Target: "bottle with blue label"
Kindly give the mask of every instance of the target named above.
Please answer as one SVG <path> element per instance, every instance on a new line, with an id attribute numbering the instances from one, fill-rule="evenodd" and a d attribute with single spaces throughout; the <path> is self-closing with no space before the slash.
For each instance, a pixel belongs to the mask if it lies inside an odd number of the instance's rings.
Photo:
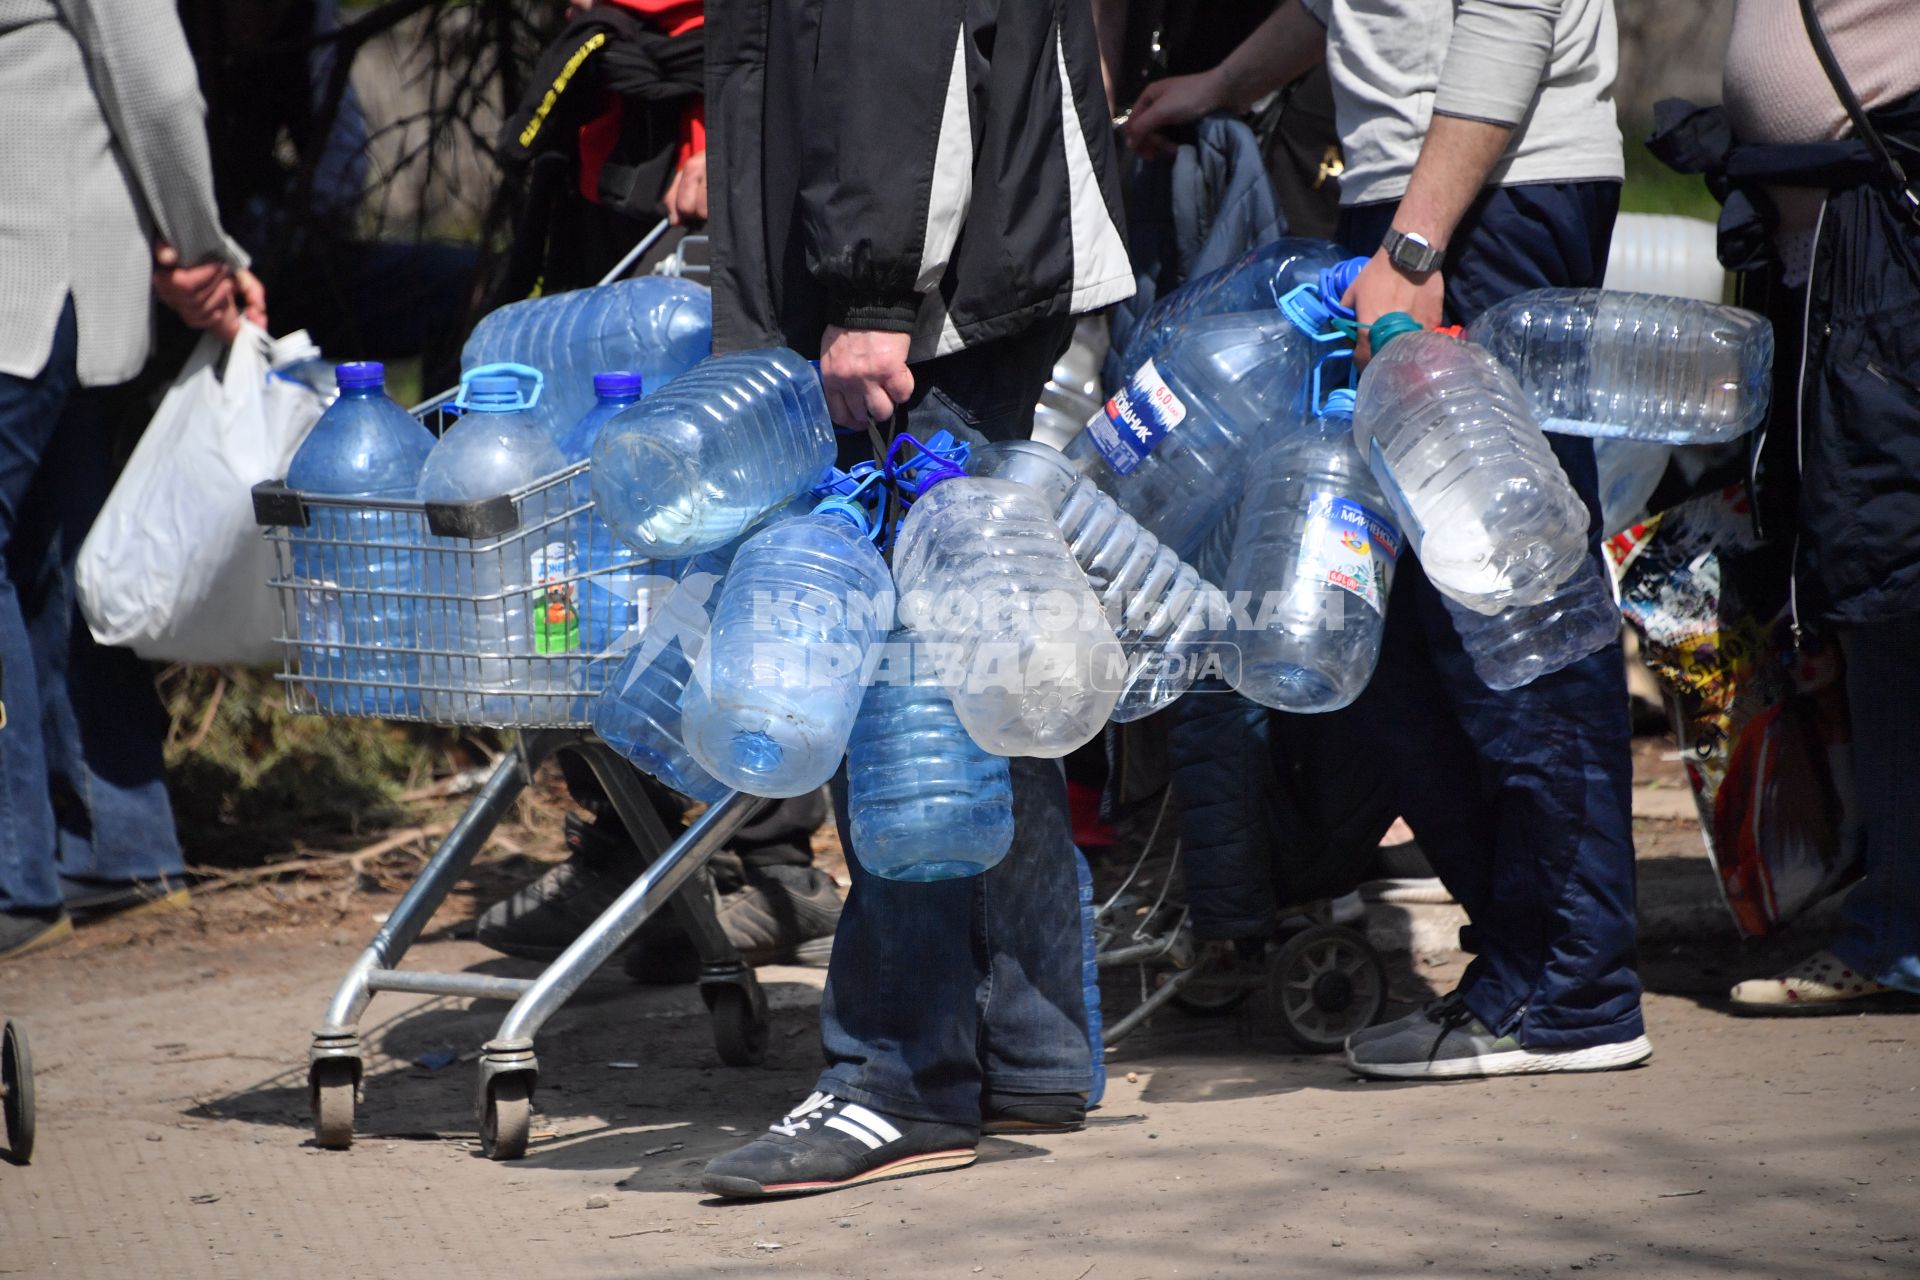
<path id="1" fill-rule="evenodd" d="M 839 767 L 861 703 L 869 656 L 893 628 L 893 578 L 873 541 L 876 520 L 860 497 L 834 496 L 823 499 L 811 514 L 781 520 L 744 541 L 723 583 L 709 639 L 680 703 L 687 750 L 707 772 L 732 789 L 766 797 L 796 797 L 824 785 Z"/>
<path id="2" fill-rule="evenodd" d="M 1266 707 L 1298 713 L 1327 712 L 1349 705 L 1369 683 L 1379 656 L 1389 595 L 1402 541 L 1383 493 L 1352 442 L 1353 392 L 1336 389 L 1298 435 L 1275 444 L 1253 462 L 1224 588 L 1236 601 L 1243 598 L 1250 625 L 1221 636 L 1237 648 L 1237 659 L 1224 664 L 1230 682 L 1241 694 Z"/>
<path id="3" fill-rule="evenodd" d="M 578 519 L 574 542 L 582 556 L 580 593 L 581 646 L 588 655 L 606 655 L 615 650 L 635 627 L 643 624 L 647 604 L 645 584 L 662 576 L 661 571 L 617 540 L 595 509 L 588 509 Z M 642 398 L 643 376 L 634 371 L 597 372 L 593 378 L 595 401 L 593 408 L 558 436 L 556 443 L 567 465 L 587 461 L 601 430 L 607 422 Z M 584 471 L 577 479 L 576 506 L 591 503 L 590 473 Z"/>
<path id="4" fill-rule="evenodd" d="M 1559 464 L 1512 375 L 1481 346 L 1447 334 L 1426 331 L 1399 312 L 1373 326 L 1374 355 L 1360 378 L 1353 425 L 1354 440 L 1385 494 L 1395 519 L 1437 589 L 1473 610 L 1488 614 L 1542 602 L 1571 577 L 1586 556 L 1590 515 Z"/>
<path id="5" fill-rule="evenodd" d="M 868 872 L 886 879 L 924 881 L 975 876 L 1000 863 L 1012 845 L 1013 819 L 1009 761 L 986 752 L 969 737 L 937 677 L 933 656 L 924 650 L 910 630 L 902 628 L 889 637 L 865 694 L 846 750 L 851 852 Z"/>
<path id="6" fill-rule="evenodd" d="M 683 559 L 728 543 L 774 509 L 811 490 L 830 471 L 837 445 L 817 374 L 801 356 L 782 348 L 714 357 L 613 417 L 600 431 L 592 450 L 591 486 L 599 515 L 625 544 L 651 559 Z"/>
<path id="7" fill-rule="evenodd" d="M 313 679 L 304 685 L 325 713 L 338 715 L 407 716 L 419 714 L 419 662 L 415 653 L 419 564 L 412 550 L 424 533 L 413 518 L 397 511 L 309 506 L 307 527 L 291 535 L 292 576 L 300 581 L 297 598 L 301 638 L 331 642 L 300 647 L 300 671 Z M 429 431 L 386 395 L 381 363 L 342 363 L 333 373 L 339 396 L 320 417 L 291 461 L 285 483 L 304 494 L 408 501 L 415 495 L 423 465 L 435 442 Z"/>
<path id="8" fill-rule="evenodd" d="M 1338 301 L 1365 260 L 1355 258 L 1323 272 L 1315 283 L 1292 290 L 1281 309 L 1206 317 L 1182 327 L 1163 351 L 1141 364 L 1064 452 L 1077 469 L 1114 497 L 1120 506 L 1184 560 L 1194 556 L 1208 533 L 1242 492 L 1246 462 L 1286 424 L 1298 422 L 1309 393 L 1310 375 L 1329 351 L 1349 349 L 1348 339 L 1333 326 Z"/>
<path id="9" fill-rule="evenodd" d="M 1253 249 L 1234 263 L 1187 281 L 1155 303 L 1130 332 L 1124 350 L 1124 367 L 1132 369 L 1157 356 L 1169 343 L 1180 326 L 1208 316 L 1275 309 L 1286 295 L 1302 284 L 1315 283 L 1323 270 L 1334 267 L 1348 256 L 1332 242 L 1300 237 L 1283 237 Z"/>
<path id="10" fill-rule="evenodd" d="M 532 718 L 529 696 L 567 692 L 577 674 L 579 643 L 576 558 L 563 490 L 554 489 L 552 502 L 530 497 L 521 505 L 522 526 L 503 534 L 475 539 L 435 538 L 426 559 L 429 688 L 423 702 L 433 719 L 509 724 Z M 463 416 L 440 437 L 421 471 L 419 496 L 425 502 L 464 503 L 518 493 L 565 468 L 564 459 L 547 432 L 527 411 L 540 397 L 541 374 L 524 366 L 496 365 L 464 374 L 456 404 Z"/>
<path id="11" fill-rule="evenodd" d="M 710 289 L 678 277 L 645 276 L 508 304 L 480 320 L 461 352 L 464 372 L 491 364 L 511 362 L 537 367 L 547 374 L 544 395 L 529 411 L 556 437 L 586 414 L 594 402 L 592 375 L 611 368 L 637 371 L 651 390 L 659 390 L 712 353 L 712 305 Z"/>

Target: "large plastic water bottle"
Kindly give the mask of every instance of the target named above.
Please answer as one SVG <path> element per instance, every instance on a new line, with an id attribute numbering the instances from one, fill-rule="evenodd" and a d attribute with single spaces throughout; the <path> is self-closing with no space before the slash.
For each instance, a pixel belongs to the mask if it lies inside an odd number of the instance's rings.
<path id="1" fill-rule="evenodd" d="M 644 555 L 658 559 L 686 558 L 730 541 L 771 510 L 810 490 L 831 467 L 837 446 L 816 372 L 793 351 L 773 349 L 715 357 L 611 419 L 602 429 L 592 451 L 591 485 L 598 511 L 617 536 Z"/>
<path id="2" fill-rule="evenodd" d="M 1608 575 L 1597 556 L 1589 555 L 1570 580 L 1541 603 L 1507 610 L 1489 617 L 1450 601 L 1446 602 L 1462 644 L 1481 680 L 1494 690 L 1512 690 L 1591 655 L 1619 637 L 1622 620 Z"/>
<path id="3" fill-rule="evenodd" d="M 1139 719 L 1173 702 L 1190 688 L 1210 650 L 1211 623 L 1226 603 L 1218 591 L 1074 468 L 1059 451 L 1027 440 L 990 445 L 974 456 L 974 474 L 1017 481 L 1039 491 L 1054 510 L 1055 519 L 1074 556 L 1099 596 L 1127 658 L 1124 684 L 1110 718 L 1119 723 Z"/>
<path id="4" fill-rule="evenodd" d="M 871 518 L 855 499 L 829 498 L 812 513 L 775 523 L 745 541 L 722 585 L 709 640 L 680 703 L 686 746 L 704 769 L 732 789 L 766 797 L 797 797 L 824 785 L 838 768 L 861 704 L 868 657 L 893 627 L 893 580 L 873 542 Z"/>
<path id="5" fill-rule="evenodd" d="M 578 571 L 571 522 L 558 518 L 566 508 L 563 496 L 548 504 L 531 498 L 522 506 L 523 527 L 500 535 L 475 539 L 437 538 L 426 558 L 428 666 L 432 678 L 423 703 L 436 719 L 510 724 L 529 717 L 534 708 L 528 696 L 567 692 L 574 674 L 571 663 L 543 658 L 579 650 L 577 613 L 571 597 Z M 520 366 L 493 366 L 465 374 L 458 402 L 464 415 L 442 435 L 425 462 L 419 481 L 419 496 L 426 502 L 463 503 L 519 492 L 565 468 L 563 457 L 545 429 L 526 411 L 540 396 L 538 373 Z M 522 395 L 523 377 L 534 382 L 533 397 Z"/>
<path id="6" fill-rule="evenodd" d="M 659 389 L 712 352 L 712 295 L 705 286 L 675 277 L 647 276 L 510 304 L 489 314 L 475 327 L 462 352 L 463 372 L 494 363 L 520 363 L 542 369 L 547 376 L 544 394 L 532 411 L 537 420 L 557 434 L 579 420 L 593 404 L 592 374 L 613 368 L 639 371 L 649 389 Z"/>
<path id="7" fill-rule="evenodd" d="M 935 663 L 910 630 L 899 629 L 889 638 L 866 692 L 847 747 L 847 773 L 852 853 L 869 873 L 892 880 L 927 881 L 976 875 L 999 863 L 1010 848 L 1014 833 L 1009 762 L 982 749 L 968 736 L 936 676 Z"/>
<path id="8" fill-rule="evenodd" d="M 574 544 L 580 555 L 579 606 L 582 648 L 589 654 L 606 654 L 620 647 L 631 631 L 642 624 L 647 603 L 646 583 L 658 576 L 660 571 L 616 539 L 595 509 L 583 512 L 576 522 Z M 641 399 L 643 376 L 631 371 L 596 373 L 593 377 L 595 400 L 593 407 L 554 441 L 567 465 L 587 460 L 602 428 L 612 417 Z M 590 473 L 582 473 L 577 477 L 574 504 L 584 506 L 591 502 Z"/>
<path id="9" fill-rule="evenodd" d="M 1347 345 L 1329 326 L 1333 313 L 1325 298 L 1340 298 L 1361 260 L 1352 260 L 1324 273 L 1324 284 L 1291 293 L 1289 308 L 1206 317 L 1181 328 L 1163 352 L 1142 363 L 1065 451 L 1076 468 L 1113 496 L 1125 510 L 1183 559 L 1191 557 L 1222 514 L 1239 497 L 1249 456 L 1270 440 L 1276 423 L 1298 422 L 1314 367 L 1324 353 Z"/>
<path id="10" fill-rule="evenodd" d="M 1156 302 L 1130 332 L 1123 355 L 1127 367 L 1135 368 L 1164 349 L 1180 326 L 1208 316 L 1276 309 L 1281 299 L 1299 285 L 1315 281 L 1323 269 L 1333 267 L 1348 257 L 1340 247 L 1327 241 L 1296 237 L 1283 237 L 1251 250 L 1236 262 L 1188 281 Z"/>
<path id="11" fill-rule="evenodd" d="M 1757 426 L 1768 407 L 1774 340 L 1770 322 L 1751 312 L 1714 303 L 1649 294 L 1597 290 L 1543 289 L 1520 294 L 1487 310 L 1470 327 L 1469 336 L 1509 369 L 1524 390 L 1543 430 L 1679 444 L 1714 444 L 1734 439 Z"/>
<path id="12" fill-rule="evenodd" d="M 902 619 L 933 648 L 941 680 L 974 742 L 995 755 L 1061 757 L 1092 739 L 1110 717 L 1120 683 L 1105 676 L 1109 668 L 1124 672 L 1124 655 L 1094 591 L 1038 492 L 1015 481 L 954 475 L 936 479 L 916 497 L 894 540 L 894 580 L 900 593 Z"/>
<path id="13" fill-rule="evenodd" d="M 414 652 L 419 565 L 412 549 L 425 531 L 401 513 L 316 506 L 308 508 L 309 524 L 292 538 L 292 576 L 301 582 L 297 597 L 301 637 L 332 642 L 300 648 L 300 672 L 313 679 L 304 685 L 326 713 L 373 716 L 419 714 L 419 662 Z M 415 496 L 423 463 L 435 444 L 431 433 L 384 393 L 384 367 L 377 363 L 345 363 L 333 371 L 339 396 L 321 416 L 288 466 L 287 485 L 305 494 L 407 500 Z"/>
<path id="14" fill-rule="evenodd" d="M 1225 665 L 1234 689 L 1261 705 L 1294 713 L 1326 712 L 1351 704 L 1370 680 L 1380 652 L 1389 592 L 1402 541 L 1380 488 L 1353 444 L 1351 391 L 1332 392 L 1323 410 L 1298 436 L 1278 442 L 1255 460 L 1238 516 L 1236 539 L 1225 585 L 1230 596 L 1245 593 L 1253 627 L 1228 637 L 1238 648 L 1238 662 Z"/>
<path id="15" fill-rule="evenodd" d="M 1415 550 L 1429 579 L 1446 595 L 1484 614 L 1543 601 L 1571 576 L 1586 553 L 1589 516 L 1536 423 L 1513 377 L 1480 346 L 1445 334 L 1415 331 L 1392 336 L 1375 326 L 1375 355 L 1360 378 L 1353 437 L 1390 504 L 1395 522 Z"/>

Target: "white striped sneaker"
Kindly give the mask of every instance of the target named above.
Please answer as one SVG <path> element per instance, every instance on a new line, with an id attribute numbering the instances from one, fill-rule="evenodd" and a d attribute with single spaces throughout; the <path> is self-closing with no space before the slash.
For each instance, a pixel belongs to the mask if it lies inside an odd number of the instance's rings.
<path id="1" fill-rule="evenodd" d="M 975 1161 L 978 1132 L 972 1127 L 910 1120 L 888 1115 L 818 1090 L 754 1141 L 709 1163 L 702 1174 L 702 1186 L 720 1197 L 749 1198 L 822 1192 L 863 1183 L 964 1167 Z"/>

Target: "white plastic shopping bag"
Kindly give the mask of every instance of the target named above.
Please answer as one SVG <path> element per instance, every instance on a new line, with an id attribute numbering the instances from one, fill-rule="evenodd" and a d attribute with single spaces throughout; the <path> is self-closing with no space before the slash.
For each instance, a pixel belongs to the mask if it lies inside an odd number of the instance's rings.
<path id="1" fill-rule="evenodd" d="M 130 648 L 148 659 L 209 664 L 268 665 L 280 662 L 280 608 L 268 582 L 275 569 L 271 550 L 255 522 L 250 490 L 258 482 L 284 476 L 293 455 L 325 405 L 319 393 L 293 379 L 270 376 L 273 370 L 320 354 L 303 331 L 277 340 L 248 324 L 229 350 L 212 334 L 203 339 L 163 399 L 82 547 L 76 572 L 79 603 L 96 641 Z"/>

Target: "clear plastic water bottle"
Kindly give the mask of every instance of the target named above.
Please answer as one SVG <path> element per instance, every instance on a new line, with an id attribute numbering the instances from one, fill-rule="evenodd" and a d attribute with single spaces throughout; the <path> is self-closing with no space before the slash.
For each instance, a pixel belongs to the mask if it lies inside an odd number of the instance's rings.
<path id="1" fill-rule="evenodd" d="M 869 656 L 893 628 L 893 580 L 873 542 L 871 518 L 858 501 L 835 497 L 822 502 L 811 514 L 781 521 L 746 539 L 722 585 L 710 637 L 680 704 L 687 749 L 706 771 L 734 790 L 767 797 L 799 796 L 824 785 L 838 768 L 861 703 Z"/>
<path id="2" fill-rule="evenodd" d="M 1597 290 L 1543 289 L 1520 294 L 1487 310 L 1471 325 L 1468 335 L 1510 370 L 1524 390 L 1543 430 L 1679 444 L 1717 444 L 1736 438 L 1759 425 L 1769 401 L 1774 340 L 1770 323 L 1755 313 L 1715 303 L 1649 294 Z"/>
<path id="3" fill-rule="evenodd" d="M 639 624 L 646 605 L 644 581 L 659 576 L 660 571 L 616 539 L 596 509 L 588 509 L 576 521 L 574 544 L 581 556 L 579 603 L 582 648 L 589 654 L 604 655 L 616 650 Z M 568 465 L 587 460 L 602 428 L 615 415 L 639 401 L 643 388 L 643 376 L 630 370 L 594 374 L 595 405 L 556 439 L 556 444 Z M 578 475 L 573 505 L 586 506 L 591 503 L 590 472 Z"/>
<path id="4" fill-rule="evenodd" d="M 373 716 L 417 715 L 420 709 L 415 607 L 419 584 L 414 548 L 424 531 L 403 513 L 315 506 L 308 508 L 309 525 L 292 537 L 292 575 L 301 582 L 297 597 L 301 636 L 333 643 L 300 647 L 301 674 L 315 678 L 305 686 L 326 713 Z M 407 500 L 415 496 L 422 467 L 435 442 L 431 433 L 384 393 L 384 367 L 378 363 L 347 363 L 332 371 L 339 395 L 318 420 L 290 463 L 286 484 L 300 492 L 327 496 Z"/>
<path id="5" fill-rule="evenodd" d="M 1353 393 L 1334 391 L 1321 411 L 1298 436 L 1278 442 L 1255 460 L 1238 516 L 1236 537 L 1225 585 L 1230 596 L 1245 593 L 1254 627 L 1227 637 L 1239 647 L 1238 662 L 1224 665 L 1235 690 L 1263 706 L 1296 713 L 1326 712 L 1349 705 L 1369 683 L 1379 656 L 1392 577 L 1402 544 L 1384 495 L 1352 442 Z"/>
<path id="6" fill-rule="evenodd" d="M 977 744 L 996 755 L 1054 757 L 1067 754 L 1096 736 L 1115 707 L 1125 657 L 1097 597 L 1039 493 L 1016 481 L 955 475 L 934 481 L 915 498 L 895 538 L 893 561 L 903 620 L 930 645 L 955 711 Z"/>
<path id="7" fill-rule="evenodd" d="M 649 389 L 659 389 L 712 353 L 712 295 L 705 286 L 675 277 L 647 276 L 510 304 L 489 314 L 475 327 L 462 352 L 463 372 L 496 363 L 519 363 L 542 369 L 548 376 L 541 401 L 531 409 L 536 419 L 556 435 L 578 421 L 593 405 L 592 374 L 609 369 L 635 370 L 642 375 Z"/>
<path id="8" fill-rule="evenodd" d="M 1104 1031 L 1099 980 L 1098 949 L 1096 929 L 1097 915 L 1091 870 L 1085 855 L 1076 845 L 1075 858 L 1078 899 L 1080 905 L 1083 963 L 1083 993 L 1090 1051 L 1091 1079 L 1086 1105 L 1089 1110 L 1098 1105 L 1103 1097 L 1106 1081 L 1104 1050 Z"/>
<path id="9" fill-rule="evenodd" d="M 1208 316 L 1276 309 L 1281 299 L 1298 286 L 1316 280 L 1323 269 L 1333 267 L 1348 257 L 1340 247 L 1327 241 L 1296 237 L 1283 237 L 1251 250 L 1236 262 L 1188 281 L 1156 302 L 1132 330 L 1122 354 L 1127 368 L 1136 368 L 1165 349 L 1178 327 Z"/>
<path id="10" fill-rule="evenodd" d="M 1511 374 L 1480 346 L 1445 334 L 1414 330 L 1394 336 L 1375 326 L 1375 353 L 1359 381 L 1353 437 L 1390 504 L 1395 523 L 1408 539 L 1433 585 L 1454 599 L 1484 614 L 1542 601 L 1570 577 L 1586 553 L 1590 516 L 1548 445 Z"/>
<path id="11" fill-rule="evenodd" d="M 935 664 L 910 630 L 899 629 L 889 638 L 866 692 L 847 747 L 847 775 L 852 853 L 869 873 L 891 880 L 924 881 L 974 876 L 999 863 L 1010 849 L 1014 832 L 1009 761 L 984 751 L 968 736 L 936 674 Z"/>
<path id="12" fill-rule="evenodd" d="M 1210 650 L 1212 616 L 1224 610 L 1220 593 L 1074 468 L 1057 450 L 1027 440 L 990 445 L 974 456 L 974 474 L 1016 481 L 1037 490 L 1054 509 L 1055 519 L 1075 558 L 1099 596 L 1128 660 L 1125 682 L 1110 718 L 1121 723 L 1139 719 L 1173 702 L 1190 688 Z"/>
<path id="13" fill-rule="evenodd" d="M 1065 451 L 1070 461 L 1177 555 L 1189 559 L 1240 492 L 1250 454 L 1270 441 L 1275 424 L 1297 422 L 1306 400 L 1312 370 L 1326 352 L 1349 345 L 1330 326 L 1334 312 L 1325 299 L 1339 299 L 1357 268 L 1355 259 L 1323 274 L 1324 284 L 1291 293 L 1288 308 L 1205 317 L 1182 327 L 1162 352 L 1142 363 Z"/>
<path id="14" fill-rule="evenodd" d="M 1607 572 L 1598 557 L 1590 554 L 1571 578 L 1545 601 L 1488 616 L 1446 601 L 1457 632 L 1478 676 L 1493 690 L 1512 690 L 1581 660 L 1618 639 L 1622 621 Z"/>
<path id="15" fill-rule="evenodd" d="M 531 707 L 527 696 L 567 692 L 576 664 L 542 658 L 579 650 L 577 609 L 572 598 L 578 563 L 568 521 L 476 539 L 437 538 L 426 558 L 427 616 L 430 686 L 423 702 L 435 719 L 509 724 L 525 718 Z M 458 404 L 465 412 L 432 449 L 421 472 L 418 495 L 426 502 L 463 503 L 515 493 L 564 469 L 565 461 L 546 430 L 526 411 L 540 396 L 538 372 L 522 366 L 490 366 L 464 375 Z M 522 509 L 523 518 L 539 519 L 546 504 L 530 500 Z M 522 379 L 533 381 L 533 397 L 523 395 Z M 563 497 L 550 504 L 555 517 L 565 508 Z"/>
<path id="16" fill-rule="evenodd" d="M 725 797 L 731 790 L 702 768 L 685 747 L 680 702 L 708 637 L 720 585 L 738 547 L 731 546 L 693 558 L 648 621 L 640 637 L 608 679 L 592 707 L 591 720 L 596 734 L 616 751 L 663 784 L 708 805 Z"/>
<path id="17" fill-rule="evenodd" d="M 1676 446 L 1622 438 L 1603 438 L 1594 441 L 1604 534 L 1610 535 L 1624 530 L 1647 514 L 1647 506 L 1665 475 Z"/>
<path id="18" fill-rule="evenodd" d="M 614 417 L 602 429 L 592 451 L 591 485 L 597 509 L 617 537 L 642 554 L 659 560 L 698 555 L 732 540 L 769 511 L 810 490 L 830 469 L 837 446 L 816 372 L 794 352 L 774 348 L 713 358 Z"/>

